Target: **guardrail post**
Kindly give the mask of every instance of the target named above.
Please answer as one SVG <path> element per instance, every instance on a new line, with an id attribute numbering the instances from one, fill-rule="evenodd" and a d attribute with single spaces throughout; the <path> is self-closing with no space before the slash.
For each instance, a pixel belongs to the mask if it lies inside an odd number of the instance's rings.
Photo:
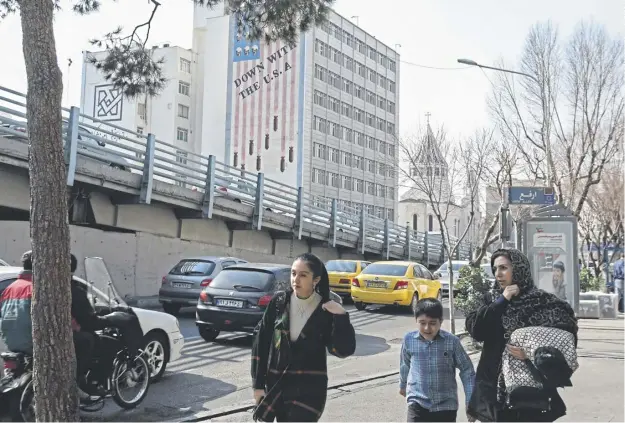
<path id="1" fill-rule="evenodd" d="M 264 173 L 259 172 L 257 176 L 256 193 L 255 198 L 255 202 L 252 226 L 257 230 L 261 230 L 262 228 L 263 211 L 264 187 Z"/>
<path id="2" fill-rule="evenodd" d="M 336 242 L 337 220 L 337 213 L 338 209 L 337 204 L 337 199 L 332 199 L 331 208 L 331 220 L 330 224 L 329 237 L 332 247 L 336 247 Z"/>
<path id="3" fill-rule="evenodd" d="M 386 258 L 386 260 L 388 260 L 390 256 L 390 233 L 389 222 L 388 217 L 386 220 L 385 218 L 384 231 L 384 246 Z"/>
<path id="4" fill-rule="evenodd" d="M 79 120 L 80 110 L 78 107 L 72 106 L 70 110 L 67 133 L 67 138 L 65 139 L 64 150 L 64 156 L 67 167 L 67 186 L 73 186 L 74 184 L 76 167 L 78 135 L 79 129 Z"/>
<path id="5" fill-rule="evenodd" d="M 204 192 L 202 204 L 202 218 L 212 218 L 214 204 L 215 194 L 215 180 L 216 158 L 214 155 L 209 155 L 207 169 L 206 173 L 205 182 Z"/>
<path id="6" fill-rule="evenodd" d="M 366 236 L 365 238 L 366 228 L 366 218 L 364 206 L 361 210 L 360 221 L 360 233 L 359 235 L 360 251 L 364 256 L 365 248 L 365 242 Z"/>
<path id="7" fill-rule="evenodd" d="M 297 195 L 296 213 L 295 220 L 295 230 L 297 234 L 298 239 L 301 240 L 303 228 L 304 221 L 303 212 L 303 188 L 298 186 Z"/>
<path id="8" fill-rule="evenodd" d="M 150 204 L 153 186 L 154 159 L 155 151 L 155 135 L 150 133 L 147 136 L 145 155 L 143 165 L 143 170 L 139 202 L 143 204 Z"/>
<path id="9" fill-rule="evenodd" d="M 427 268 L 430 264 L 429 255 L 428 234 L 428 231 L 424 232 L 424 251 L 426 266 Z"/>
<path id="10" fill-rule="evenodd" d="M 410 226 L 408 223 L 406 226 L 406 234 L 405 238 L 406 248 L 405 254 L 407 254 L 407 260 L 410 261 L 411 259 L 411 231 Z"/>

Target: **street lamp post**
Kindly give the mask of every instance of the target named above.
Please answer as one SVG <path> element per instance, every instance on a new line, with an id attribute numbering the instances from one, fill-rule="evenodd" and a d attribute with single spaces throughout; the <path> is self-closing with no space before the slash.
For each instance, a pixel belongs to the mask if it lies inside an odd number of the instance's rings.
<path id="1" fill-rule="evenodd" d="M 543 115 L 542 136 L 545 143 L 545 151 L 547 159 L 547 165 L 546 180 L 548 188 L 553 186 L 551 177 L 552 173 L 551 171 L 552 157 L 551 146 L 548 127 L 550 123 L 550 117 L 548 116 L 549 110 L 548 102 L 550 98 L 544 98 L 542 103 L 543 109 Z M 483 65 L 469 59 L 457 59 L 458 63 L 502 72 L 515 74 L 527 77 L 533 80 L 540 88 L 540 81 L 532 75 L 526 73 L 513 70 Z"/>

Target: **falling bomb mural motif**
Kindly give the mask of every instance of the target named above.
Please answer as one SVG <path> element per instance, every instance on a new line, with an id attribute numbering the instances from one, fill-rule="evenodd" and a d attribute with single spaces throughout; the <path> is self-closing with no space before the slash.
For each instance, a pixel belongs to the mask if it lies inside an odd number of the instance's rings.
<path id="1" fill-rule="evenodd" d="M 299 83 L 299 73 L 303 71 L 298 45 L 287 45 L 282 41 L 269 43 L 259 40 L 250 40 L 247 33 L 238 34 L 235 24 L 234 28 L 232 84 L 232 114 L 231 124 L 232 160 L 234 166 L 252 168 L 263 172 L 270 177 L 274 174 L 282 181 L 296 180 L 296 167 L 286 164 L 294 162 L 298 125 Z"/>

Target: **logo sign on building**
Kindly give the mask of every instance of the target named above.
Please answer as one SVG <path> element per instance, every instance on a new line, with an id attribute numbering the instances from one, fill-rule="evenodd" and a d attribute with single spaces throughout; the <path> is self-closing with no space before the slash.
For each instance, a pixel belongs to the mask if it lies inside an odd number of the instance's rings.
<path id="1" fill-rule="evenodd" d="M 289 45 L 281 41 L 267 43 L 263 40 L 249 40 L 246 33 L 239 34 L 234 24 L 234 31 L 232 79 L 228 82 L 232 85 L 232 108 L 229 120 L 226 124 L 230 134 L 230 156 L 228 160 L 233 166 L 252 171 L 262 171 L 269 177 L 277 178 L 281 182 L 293 184 L 297 177 L 296 152 L 299 119 L 298 108 L 300 97 L 300 72 L 304 71 L 300 58 L 300 48 L 295 45 Z"/>
<path id="2" fill-rule="evenodd" d="M 121 121 L 123 114 L 123 94 L 121 90 L 115 88 L 111 83 L 106 85 L 98 85 L 94 87 L 94 111 L 93 116 L 98 119 L 105 121 Z"/>

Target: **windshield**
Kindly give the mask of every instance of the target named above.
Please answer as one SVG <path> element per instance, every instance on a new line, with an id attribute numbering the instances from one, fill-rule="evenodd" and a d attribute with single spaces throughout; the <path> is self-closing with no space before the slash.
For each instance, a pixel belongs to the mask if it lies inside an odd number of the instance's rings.
<path id="1" fill-rule="evenodd" d="M 207 260 L 187 260 L 185 259 L 180 261 L 177 265 L 172 268 L 169 274 L 176 275 L 187 275 L 185 276 L 196 275 L 207 276 L 211 275 L 216 266 L 214 262 Z"/>
<path id="2" fill-rule="evenodd" d="M 408 266 L 406 265 L 384 264 L 382 263 L 372 263 L 363 270 L 361 274 L 377 275 L 398 276 L 403 276 L 407 273 Z"/>
<path id="3" fill-rule="evenodd" d="M 357 271 L 357 266 L 355 262 L 343 261 L 335 260 L 331 260 L 326 263 L 326 268 L 328 272 L 344 272 L 353 273 Z"/>
<path id="4" fill-rule="evenodd" d="M 226 269 L 221 271 L 210 284 L 210 288 L 226 289 L 242 291 L 254 291 L 263 292 L 271 290 L 270 282 L 273 280 L 273 273 L 256 269 Z"/>
<path id="5" fill-rule="evenodd" d="M 458 271 L 463 267 L 467 265 L 467 263 L 463 262 L 454 262 L 456 261 L 452 262 L 452 268 L 454 272 Z M 440 266 L 438 270 L 440 272 L 447 272 L 448 270 L 448 263 L 446 262 Z"/>
<path id="6" fill-rule="evenodd" d="M 116 305 L 112 303 L 125 306 L 128 306 L 117 291 L 106 266 L 103 259 L 98 257 L 86 257 L 84 261 L 86 278 L 88 283 L 100 293 L 96 292 L 98 298 L 102 297 L 102 301 L 108 301 L 110 305 Z"/>

